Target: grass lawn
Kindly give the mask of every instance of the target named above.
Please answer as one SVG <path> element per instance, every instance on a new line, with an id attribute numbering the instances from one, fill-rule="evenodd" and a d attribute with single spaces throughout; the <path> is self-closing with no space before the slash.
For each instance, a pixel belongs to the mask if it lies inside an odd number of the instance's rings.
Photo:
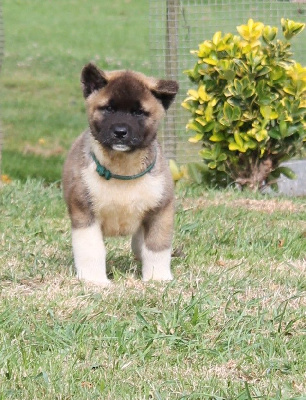
<path id="1" fill-rule="evenodd" d="M 2 170 L 2 174 L 7 174 L 12 178 L 26 180 L 27 177 L 42 177 L 49 183 L 60 179 L 64 157 L 74 138 L 88 126 L 83 99 L 79 81 L 82 67 L 90 61 L 94 61 L 102 68 L 109 69 L 132 68 L 145 72 L 149 71 L 148 24 L 148 2 L 141 0 L 114 0 L 110 2 L 100 1 L 54 0 L 50 1 L 30 0 L 16 1 L 2 0 L 5 35 L 5 57 L 0 77 L 1 93 L 0 101 L 1 117 L 5 137 Z"/>
<path id="2" fill-rule="evenodd" d="M 306 399 L 305 280 L 306 216 L 305 199 L 289 199 L 259 196 L 231 191 L 217 192 L 184 186 L 177 188 L 176 232 L 174 245 L 177 254 L 172 263 L 175 280 L 169 284 L 141 283 L 138 266 L 130 254 L 128 240 L 108 240 L 108 271 L 114 285 L 108 289 L 85 285 L 75 279 L 71 251 L 68 217 L 57 185 L 47 186 L 36 180 L 24 183 L 14 182 L 1 188 L 0 256 L 0 399 L 42 400 L 69 399 L 180 399 L 241 400 L 260 399 L 281 400 Z"/>
<path id="3" fill-rule="evenodd" d="M 219 192 L 181 184 L 177 188 L 176 232 L 174 245 L 175 253 L 172 263 L 175 281 L 165 284 L 140 282 L 140 266 L 131 256 L 128 239 L 107 240 L 107 266 L 113 285 L 106 289 L 84 284 L 75 278 L 71 248 L 69 223 L 60 188 L 61 169 L 66 152 L 72 141 L 87 125 L 79 78 L 82 66 L 92 59 L 102 68 L 131 68 L 150 73 L 148 2 L 143 0 L 82 1 L 72 0 L 2 0 L 6 42 L 6 55 L 0 77 L 1 92 L 0 103 L 5 139 L 1 173 L 13 178 L 11 183 L 0 186 L 0 400 L 169 400 L 254 400 L 306 400 L 306 338 L 305 322 L 306 300 L 306 217 L 305 198 L 290 199 L 227 191 Z M 283 1 L 284 7 L 294 5 Z"/>

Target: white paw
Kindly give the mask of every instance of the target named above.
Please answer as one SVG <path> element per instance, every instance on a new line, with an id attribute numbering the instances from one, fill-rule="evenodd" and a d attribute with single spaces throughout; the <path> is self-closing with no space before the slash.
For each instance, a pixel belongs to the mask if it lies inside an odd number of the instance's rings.
<path id="1" fill-rule="evenodd" d="M 94 224 L 89 227 L 72 230 L 72 241 L 75 265 L 78 279 L 91 283 L 105 287 L 110 285 L 110 282 L 106 275 L 106 270 L 105 261 L 106 253 L 102 235 L 99 224 Z"/>
<path id="2" fill-rule="evenodd" d="M 142 280 L 145 281 L 153 280 L 160 281 L 169 281 L 173 279 L 173 277 L 170 269 L 171 255 L 171 249 L 167 249 L 163 251 L 159 252 L 155 252 L 150 250 L 143 246 L 142 253 Z"/>

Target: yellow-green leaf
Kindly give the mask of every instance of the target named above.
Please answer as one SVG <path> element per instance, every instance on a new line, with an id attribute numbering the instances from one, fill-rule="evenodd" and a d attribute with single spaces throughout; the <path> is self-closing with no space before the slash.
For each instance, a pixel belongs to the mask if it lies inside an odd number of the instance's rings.
<path id="1" fill-rule="evenodd" d="M 201 134 L 202 134 L 201 129 L 201 128 L 197 123 L 193 122 L 189 122 L 186 126 L 187 129 L 189 130 L 193 130 Z"/>
<path id="2" fill-rule="evenodd" d="M 210 135 L 209 140 L 213 141 L 214 142 L 218 142 L 224 140 L 225 138 L 224 134 L 221 132 L 218 132 L 214 133 L 211 137 Z"/>
<path id="3" fill-rule="evenodd" d="M 217 167 L 217 163 L 214 161 L 210 161 L 212 162 L 208 163 L 208 167 L 212 169 L 215 169 Z"/>
<path id="4" fill-rule="evenodd" d="M 254 22 L 253 19 L 249 19 L 247 25 L 243 25 L 237 26 L 237 30 L 239 33 L 246 41 L 251 42 L 257 41 L 262 34 L 263 28 L 264 28 L 264 24 L 260 22 Z"/>
<path id="5" fill-rule="evenodd" d="M 260 130 L 255 133 L 255 137 L 258 142 L 260 142 L 264 140 L 268 137 L 268 133 L 266 129 L 262 129 Z"/>
<path id="6" fill-rule="evenodd" d="M 261 106 L 260 108 L 260 112 L 264 119 L 267 120 L 272 120 L 278 118 L 278 113 L 269 106 Z"/>
<path id="7" fill-rule="evenodd" d="M 216 59 L 210 58 L 203 58 L 203 61 L 208 64 L 211 65 L 215 66 L 216 64 L 217 66 L 218 61 Z"/>
<path id="8" fill-rule="evenodd" d="M 305 25 L 304 23 L 301 23 L 293 21 L 288 19 L 283 18 L 282 17 L 281 22 L 283 33 L 286 39 L 289 40 L 294 36 L 301 32 L 304 29 Z"/>
<path id="9" fill-rule="evenodd" d="M 268 43 L 274 40 L 275 37 L 278 31 L 279 30 L 275 27 L 272 27 L 267 25 L 267 26 L 264 27 L 263 32 L 263 36 L 264 40 Z"/>
<path id="10" fill-rule="evenodd" d="M 238 146 L 242 148 L 243 146 L 243 141 L 239 133 L 240 132 L 235 131 L 237 132 L 234 132 L 234 136 L 235 142 L 236 142 Z"/>
<path id="11" fill-rule="evenodd" d="M 219 43 L 222 36 L 222 35 L 221 31 L 218 31 L 214 34 L 213 39 L 214 40 L 212 40 L 215 46 L 217 46 Z"/>
<path id="12" fill-rule="evenodd" d="M 189 89 L 187 93 L 190 97 L 190 99 L 194 100 L 198 100 L 199 96 L 198 97 L 198 92 L 196 90 L 192 89 L 190 89 L 190 91 Z"/>
<path id="13" fill-rule="evenodd" d="M 172 159 L 169 160 L 169 165 L 173 180 L 176 181 L 180 180 L 184 175 L 184 174 L 179 168 L 175 161 Z"/>
<path id="14" fill-rule="evenodd" d="M 199 45 L 199 51 L 195 53 L 197 53 L 198 57 L 202 58 L 207 57 L 210 53 L 213 46 L 211 42 L 207 40 L 205 41 Z"/>
<path id="15" fill-rule="evenodd" d="M 233 142 L 229 143 L 229 147 L 228 145 L 229 150 L 234 151 L 238 150 L 239 151 L 244 153 L 245 151 L 246 153 L 246 149 L 244 147 L 240 147 L 237 143 Z"/>
<path id="16" fill-rule="evenodd" d="M 213 107 L 209 104 L 208 104 L 205 111 L 205 117 L 208 122 L 212 120 L 213 114 Z"/>
<path id="17" fill-rule="evenodd" d="M 181 106 L 186 109 L 189 110 L 191 110 L 192 107 L 191 106 L 187 101 L 187 98 L 182 104 L 181 102 Z"/>
<path id="18" fill-rule="evenodd" d="M 202 117 L 195 118 L 195 121 L 202 125 L 203 127 L 207 125 L 207 122 L 204 116 L 200 116 Z"/>
<path id="19" fill-rule="evenodd" d="M 199 88 L 197 94 L 198 92 L 198 97 L 205 102 L 208 102 L 211 98 L 212 97 L 208 94 L 207 93 L 204 85 L 201 85 Z"/>
<path id="20" fill-rule="evenodd" d="M 197 143 L 203 138 L 203 134 L 197 133 L 199 134 L 197 134 L 193 137 L 189 138 L 189 142 L 192 143 Z"/>

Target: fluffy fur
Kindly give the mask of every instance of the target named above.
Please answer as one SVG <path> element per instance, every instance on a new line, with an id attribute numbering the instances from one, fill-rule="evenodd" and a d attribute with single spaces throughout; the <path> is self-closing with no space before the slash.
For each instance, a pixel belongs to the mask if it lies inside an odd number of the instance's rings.
<path id="1" fill-rule="evenodd" d="M 105 258 L 106 252 L 103 240 L 105 236 L 132 235 L 132 250 L 142 263 L 142 272 L 143 280 L 168 280 L 173 278 L 170 270 L 171 246 L 173 231 L 174 199 L 172 178 L 166 161 L 157 140 L 157 131 L 159 122 L 172 102 L 178 89 L 177 82 L 146 77 L 142 74 L 129 71 L 116 71 L 105 73 L 92 64 L 88 64 L 82 71 L 81 79 L 84 96 L 86 100 L 89 128 L 77 138 L 68 155 L 64 166 L 63 177 L 63 187 L 72 227 L 72 243 L 76 269 L 78 278 L 102 285 L 108 285 L 109 281 L 106 274 Z M 118 175 L 135 175 L 141 173 L 156 160 L 153 169 L 141 177 L 129 181 L 114 179 L 107 180 L 97 173 L 92 152 L 101 165 Z"/>

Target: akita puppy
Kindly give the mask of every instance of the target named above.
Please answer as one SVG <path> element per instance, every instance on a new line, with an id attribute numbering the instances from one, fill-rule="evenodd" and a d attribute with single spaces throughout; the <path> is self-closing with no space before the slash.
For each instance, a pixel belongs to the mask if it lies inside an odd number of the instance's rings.
<path id="1" fill-rule="evenodd" d="M 174 212 L 174 194 L 172 178 L 157 138 L 158 125 L 174 98 L 178 90 L 177 82 L 170 80 L 159 80 L 131 71 L 118 71 L 106 72 L 99 70 L 94 64 L 88 64 L 82 70 L 81 81 L 87 108 L 89 128 L 76 139 L 67 157 L 63 172 L 63 188 L 72 226 L 72 243 L 75 265 L 78 278 L 101 285 L 109 284 L 105 264 L 106 252 L 103 239 L 107 236 L 132 235 L 132 251 L 142 263 L 142 277 L 143 281 L 154 280 L 172 280 L 170 267 Z"/>

